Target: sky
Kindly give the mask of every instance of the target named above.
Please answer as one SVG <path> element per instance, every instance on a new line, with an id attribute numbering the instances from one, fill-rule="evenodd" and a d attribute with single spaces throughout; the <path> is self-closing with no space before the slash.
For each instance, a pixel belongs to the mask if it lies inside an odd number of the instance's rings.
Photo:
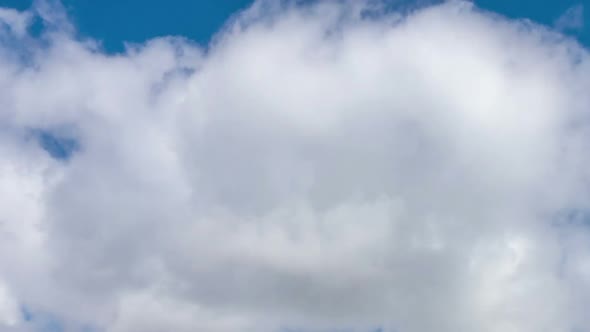
<path id="1" fill-rule="evenodd" d="M 61 0 L 79 35 L 99 40 L 107 52 L 120 52 L 124 50 L 124 43 L 140 43 L 153 38 L 170 35 L 182 36 L 205 46 L 231 16 L 250 6 L 254 0 L 193 1 L 189 0 L 172 0 L 164 2 L 156 0 L 105 0 L 101 1 L 81 0 Z M 477 0 L 473 2 L 480 8 L 512 18 L 528 19 L 547 26 L 555 26 L 560 17 L 571 10 L 570 14 L 579 15 L 582 19 L 589 14 L 590 0 L 523 0 L 519 1 L 503 0 Z M 586 45 L 590 45 L 590 27 L 575 24 L 577 26 L 564 29 L 566 33 L 576 38 Z M 422 6 L 426 3 L 440 3 L 440 0 L 388 0 L 384 2 L 394 7 L 406 5 Z M 0 0 L 0 6 L 24 10 L 31 7 L 33 0 Z"/>
<path id="2" fill-rule="evenodd" d="M 590 332 L 590 167 L 590 52 L 590 30 L 586 23 L 590 3 L 571 1 L 434 1 L 396 2 L 376 0 L 300 1 L 178 1 L 0 0 L 0 332 L 249 332 L 474 332 Z"/>

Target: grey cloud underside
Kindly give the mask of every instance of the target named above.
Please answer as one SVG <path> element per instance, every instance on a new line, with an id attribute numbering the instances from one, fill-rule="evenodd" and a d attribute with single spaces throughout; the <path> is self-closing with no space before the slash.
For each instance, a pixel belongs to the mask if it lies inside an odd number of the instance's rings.
<path id="1" fill-rule="evenodd" d="M 380 13 L 375 5 L 350 1 L 300 7 L 257 4 L 233 19 L 206 51 L 180 38 L 163 38 L 130 47 L 124 55 L 104 55 L 93 41 L 74 40 L 70 27 L 55 27 L 37 40 L 27 35 L 24 25 L 32 14 L 1 10 L 0 40 L 19 40 L 20 49 L 0 44 L 0 331 L 35 331 L 41 324 L 25 320 L 20 308 L 54 317 L 70 332 L 91 326 L 101 331 L 277 331 L 288 326 L 316 332 L 339 328 L 409 332 L 445 331 L 577 331 L 590 328 L 585 310 L 590 304 L 590 235 L 585 217 L 588 206 L 588 125 L 590 61 L 586 50 L 559 34 L 527 22 L 511 21 L 478 10 L 466 2 L 450 2 L 404 14 Z M 67 161 L 54 159 L 37 141 L 26 138 L 32 127 L 76 142 L 76 149 Z"/>

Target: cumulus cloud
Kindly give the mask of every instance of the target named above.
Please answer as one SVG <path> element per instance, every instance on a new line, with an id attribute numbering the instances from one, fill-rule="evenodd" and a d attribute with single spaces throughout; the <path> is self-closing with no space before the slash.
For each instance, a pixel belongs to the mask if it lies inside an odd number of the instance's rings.
<path id="1" fill-rule="evenodd" d="M 586 310 L 590 302 L 590 232 L 588 226 L 588 173 L 590 61 L 587 50 L 559 34 L 529 22 L 509 20 L 480 10 L 469 2 L 453 1 L 402 13 L 383 9 L 377 2 L 335 1 L 304 5 L 280 2 L 259 2 L 233 18 L 206 49 L 181 38 L 161 38 L 129 47 L 123 54 L 105 54 L 95 40 L 79 40 L 59 10 L 45 5 L 25 12 L 1 11 L 0 55 L 0 331 L 36 331 L 51 323 L 66 331 L 329 331 L 336 329 L 418 332 L 435 331 L 570 331 L 590 328 Z M 39 14 L 54 25 L 37 37 L 31 36 L 22 23 Z M 39 132 L 57 145 L 68 143 L 76 148 L 61 156 L 37 138 Z"/>

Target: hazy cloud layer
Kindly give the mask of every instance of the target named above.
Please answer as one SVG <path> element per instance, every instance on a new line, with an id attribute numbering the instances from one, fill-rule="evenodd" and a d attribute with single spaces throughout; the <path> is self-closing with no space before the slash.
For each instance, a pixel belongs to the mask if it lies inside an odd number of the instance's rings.
<path id="1" fill-rule="evenodd" d="M 590 328 L 587 310 L 590 304 L 589 157 L 590 61 L 587 51 L 563 36 L 527 22 L 512 21 L 480 11 L 468 3 L 455 1 L 402 14 L 382 11 L 375 2 L 339 1 L 304 7 L 260 3 L 234 18 L 206 50 L 183 39 L 163 38 L 130 47 L 123 55 L 105 55 L 95 41 L 80 41 L 60 10 L 43 3 L 27 12 L 0 10 L 0 331 L 35 331 L 58 325 L 66 331 L 156 332 L 163 331 L 328 331 L 334 328 L 411 332 L 528 332 L 583 331 Z M 36 132 L 77 147 L 59 159 L 46 151 Z M 32 37 L 26 30 L 33 16 L 42 15 L 47 27 L 40 37 Z"/>

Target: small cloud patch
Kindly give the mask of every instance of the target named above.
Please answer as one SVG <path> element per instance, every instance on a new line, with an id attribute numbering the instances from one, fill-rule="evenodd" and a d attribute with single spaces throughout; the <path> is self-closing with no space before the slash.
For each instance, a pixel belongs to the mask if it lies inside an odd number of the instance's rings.
<path id="1" fill-rule="evenodd" d="M 582 4 L 578 4 L 571 7 L 566 10 L 555 22 L 555 26 L 558 30 L 563 31 L 577 31 L 581 30 L 584 26 L 584 7 Z"/>

